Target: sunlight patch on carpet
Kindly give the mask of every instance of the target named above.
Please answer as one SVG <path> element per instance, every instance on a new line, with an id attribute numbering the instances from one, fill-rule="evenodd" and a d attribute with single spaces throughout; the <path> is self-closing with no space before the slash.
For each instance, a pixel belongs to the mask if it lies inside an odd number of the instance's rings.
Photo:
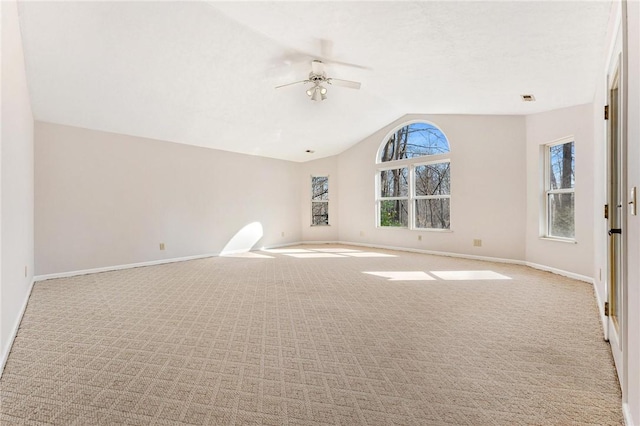
<path id="1" fill-rule="evenodd" d="M 320 253 L 316 252 L 316 253 L 311 252 L 309 253 L 284 253 L 288 256 L 289 256 L 297 258 L 344 258 L 345 256 L 337 254 L 331 253 Z"/>
<path id="2" fill-rule="evenodd" d="M 378 276 L 389 279 L 389 281 L 422 281 L 435 280 L 435 278 L 429 275 L 423 271 L 375 271 L 377 272 L 362 271 L 366 274 Z"/>

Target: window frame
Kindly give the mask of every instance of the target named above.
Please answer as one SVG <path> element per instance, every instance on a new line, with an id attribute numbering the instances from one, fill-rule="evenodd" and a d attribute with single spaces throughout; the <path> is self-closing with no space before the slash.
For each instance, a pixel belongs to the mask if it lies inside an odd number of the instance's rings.
<path id="1" fill-rule="evenodd" d="M 411 229 L 419 230 L 438 231 L 447 231 L 451 229 L 451 225 L 449 222 L 449 228 L 430 228 L 417 226 L 415 219 L 415 212 L 416 208 L 415 203 L 418 200 L 427 199 L 425 200 L 440 199 L 449 199 L 449 216 L 451 216 L 451 190 L 449 190 L 449 194 L 445 195 L 416 195 L 416 186 L 415 171 L 416 167 L 448 163 L 449 165 L 449 179 L 451 179 L 451 160 L 449 155 L 445 154 L 439 154 L 447 157 L 445 159 L 437 160 L 432 160 L 425 162 L 421 162 L 412 164 L 410 172 L 412 175 L 410 182 L 410 186 L 412 186 L 410 194 L 412 196 L 411 203 L 411 207 L 409 215 L 410 223 L 413 225 Z M 426 156 L 431 157 L 435 156 Z"/>
<path id="2" fill-rule="evenodd" d="M 412 179 L 411 175 L 412 171 L 410 164 L 400 164 L 400 162 L 404 162 L 404 160 L 399 160 L 397 161 L 381 163 L 379 164 L 388 164 L 391 166 L 383 167 L 379 167 L 376 172 L 376 215 L 377 227 L 387 229 L 409 229 L 411 225 L 411 210 L 410 199 L 412 188 Z M 382 197 L 381 193 L 382 191 L 381 173 L 390 170 L 399 170 L 401 169 L 407 169 L 408 182 L 407 183 L 407 195 L 398 197 Z M 406 201 L 408 207 L 407 210 L 407 226 L 382 226 L 381 223 L 382 218 L 380 213 L 382 201 L 397 201 L 395 200 Z"/>
<path id="3" fill-rule="evenodd" d="M 310 208 L 310 227 L 317 227 L 330 226 L 329 202 L 330 202 L 330 184 L 329 186 L 330 179 L 330 175 L 311 175 L 310 178 Z M 326 178 L 327 196 L 326 200 L 314 200 L 314 178 Z M 315 203 L 325 203 L 326 205 L 327 219 L 326 223 L 314 224 L 314 210 L 313 208 Z"/>
<path id="4" fill-rule="evenodd" d="M 429 228 L 417 227 L 415 221 L 415 204 L 417 199 L 440 199 L 445 198 L 451 200 L 451 187 L 448 195 L 425 195 L 417 196 L 415 190 L 415 167 L 443 163 L 451 165 L 452 151 L 449 139 L 439 126 L 426 120 L 412 120 L 403 123 L 395 127 L 389 132 L 385 136 L 376 153 L 375 201 L 375 222 L 376 228 L 383 229 L 401 229 L 431 232 L 452 232 L 451 221 L 449 219 L 449 228 Z M 445 138 L 449 148 L 449 152 L 438 154 L 426 155 L 389 161 L 381 161 L 382 152 L 392 135 L 400 129 L 416 123 L 423 123 L 434 127 L 440 131 Z M 405 197 L 381 197 L 382 190 L 381 173 L 386 170 L 402 169 L 403 168 L 408 168 L 408 195 Z M 407 204 L 407 226 L 385 226 L 381 225 L 381 202 L 388 200 L 405 200 Z M 451 219 L 451 201 L 449 201 L 449 216 Z M 451 166 L 448 171 L 451 173 Z"/>
<path id="5" fill-rule="evenodd" d="M 565 242 L 576 243 L 576 233 L 575 190 L 577 182 L 575 178 L 576 143 L 574 136 L 568 136 L 543 145 L 542 144 L 543 154 L 543 177 L 542 206 L 541 225 L 540 223 L 541 233 L 540 238 Z M 551 234 L 551 209 L 550 196 L 557 194 L 573 194 L 574 200 L 574 210 L 573 215 L 574 237 L 564 237 Z M 569 143 L 573 143 L 573 169 L 574 176 L 573 187 L 569 188 L 551 189 L 551 183 L 552 168 L 551 159 L 551 148 L 557 146 Z"/>

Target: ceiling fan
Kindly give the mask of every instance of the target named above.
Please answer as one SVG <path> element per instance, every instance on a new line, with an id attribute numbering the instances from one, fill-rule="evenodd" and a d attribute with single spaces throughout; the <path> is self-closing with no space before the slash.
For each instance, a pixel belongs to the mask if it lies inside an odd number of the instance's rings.
<path id="1" fill-rule="evenodd" d="M 308 79 L 277 86 L 276 89 L 297 84 L 304 83 L 304 84 L 311 83 L 314 85 L 306 90 L 306 93 L 312 101 L 321 101 L 326 99 L 327 88 L 323 84 L 335 85 L 355 89 L 360 89 L 362 83 L 353 81 L 327 77 L 324 67 L 324 62 L 316 59 L 311 62 L 312 69 L 309 75 Z"/>

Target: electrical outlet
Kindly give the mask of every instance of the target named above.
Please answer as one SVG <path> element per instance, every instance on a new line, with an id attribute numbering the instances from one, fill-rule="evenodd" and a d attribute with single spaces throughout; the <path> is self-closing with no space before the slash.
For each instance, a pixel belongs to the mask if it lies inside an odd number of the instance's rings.
<path id="1" fill-rule="evenodd" d="M 165 250 L 165 243 L 160 243 L 159 246 L 160 246 L 160 250 Z"/>
<path id="2" fill-rule="evenodd" d="M 28 268 L 25 264 L 24 270 L 24 274 L 25 278 L 27 277 L 28 273 Z"/>
<path id="3" fill-rule="evenodd" d="M 281 233 L 281 237 L 284 237 L 285 236 L 285 232 L 283 230 Z"/>
<path id="4" fill-rule="evenodd" d="M 359 234 L 360 234 L 361 238 L 362 237 L 365 235 L 364 231 L 361 230 Z"/>
<path id="5" fill-rule="evenodd" d="M 482 240 L 480 239 L 474 239 L 473 242 L 473 246 L 476 247 L 481 247 L 482 245 Z"/>
<path id="6" fill-rule="evenodd" d="M 422 241 L 422 236 L 420 235 L 418 235 L 418 241 Z"/>

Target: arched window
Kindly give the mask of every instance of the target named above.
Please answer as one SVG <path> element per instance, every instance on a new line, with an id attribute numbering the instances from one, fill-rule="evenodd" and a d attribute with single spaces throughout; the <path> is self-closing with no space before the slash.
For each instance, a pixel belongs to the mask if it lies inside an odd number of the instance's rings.
<path id="1" fill-rule="evenodd" d="M 425 122 L 412 122 L 396 129 L 383 141 L 378 154 L 379 171 L 377 175 L 377 206 L 378 224 L 382 227 L 402 227 L 412 229 L 450 229 L 450 199 L 451 193 L 449 143 L 443 132 L 435 125 Z"/>
<path id="2" fill-rule="evenodd" d="M 447 138 L 440 129 L 432 124 L 423 122 L 416 122 L 402 127 L 394 131 L 389 137 L 380 152 L 380 162 L 386 162 L 417 157 L 444 154 L 449 153 L 449 144 Z"/>

